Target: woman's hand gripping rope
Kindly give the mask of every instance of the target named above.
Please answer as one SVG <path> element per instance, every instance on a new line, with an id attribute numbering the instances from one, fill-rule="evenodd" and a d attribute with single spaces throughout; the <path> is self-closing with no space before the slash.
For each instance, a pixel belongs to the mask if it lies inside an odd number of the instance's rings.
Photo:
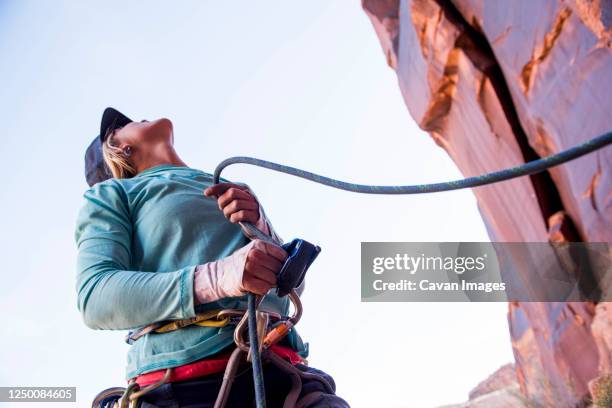
<path id="1" fill-rule="evenodd" d="M 277 277 L 287 257 L 287 253 L 281 247 L 255 238 L 247 245 L 225 258 L 197 266 L 195 273 L 194 288 L 196 304 L 210 302 L 225 297 L 232 297 L 241 296 L 249 292 L 259 295 L 263 295 L 277 285 Z M 220 183 L 205 189 L 204 195 L 210 197 L 216 197 L 220 208 L 227 219 L 233 223 L 247 222 L 256 225 L 262 220 L 259 209 L 259 204 L 253 195 L 249 192 L 247 187 L 232 183 Z"/>
<path id="2" fill-rule="evenodd" d="M 223 212 L 224 216 L 232 223 L 249 223 L 253 225 L 262 232 L 267 235 L 269 231 L 261 211 L 260 206 L 255 195 L 246 184 L 228 183 L 218 183 L 204 190 L 204 195 L 208 197 L 216 197 L 218 202 L 219 209 Z"/>

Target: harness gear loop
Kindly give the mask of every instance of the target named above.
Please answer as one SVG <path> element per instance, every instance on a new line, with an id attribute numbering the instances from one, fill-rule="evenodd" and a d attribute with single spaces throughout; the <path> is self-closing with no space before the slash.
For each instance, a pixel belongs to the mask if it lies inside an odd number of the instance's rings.
<path id="1" fill-rule="evenodd" d="M 172 372 L 172 368 L 168 368 L 165 373 L 162 379 L 141 389 L 138 383 L 134 381 L 130 382 L 118 402 L 119 408 L 137 408 L 138 404 L 138 399 L 142 396 L 151 391 L 161 386 L 169 381 Z"/>
<path id="2" fill-rule="evenodd" d="M 328 394 L 335 394 L 335 389 L 324 377 L 311 373 L 305 372 L 294 366 L 279 356 L 269 350 L 265 350 L 263 356 L 266 360 L 276 365 L 280 369 L 292 377 L 292 386 L 284 402 L 283 408 L 293 408 L 300 405 L 302 401 L 306 402 L 312 398 L 311 394 L 317 394 L 321 391 L 316 391 L 307 394 L 298 400 L 302 387 L 302 379 L 313 380 L 319 381 L 323 386 L 325 390 Z"/>
<path id="3" fill-rule="evenodd" d="M 122 396 L 119 401 L 119 408 L 129 408 L 130 398 L 130 397 L 135 391 L 139 389 L 139 385 L 135 382 L 131 382 L 125 390 L 124 394 Z"/>
<path id="4" fill-rule="evenodd" d="M 292 384 L 291 388 L 286 397 L 282 408 L 291 408 L 295 407 L 301 391 L 303 383 L 299 374 L 295 371 L 295 367 L 288 363 L 286 364 L 279 364 L 278 361 L 269 359 L 270 354 L 271 355 L 275 353 L 265 352 L 264 357 L 266 358 L 277 366 L 277 367 L 290 376 Z M 278 359 L 285 362 L 282 358 Z"/>
<path id="5" fill-rule="evenodd" d="M 115 408 L 119 406 L 118 400 L 124 395 L 126 388 L 124 387 L 112 387 L 107 389 L 106 389 L 97 394 L 92 403 L 91 408 Z M 108 404 L 112 403 L 112 405 Z"/>
<path id="6" fill-rule="evenodd" d="M 230 357 L 224 373 L 223 380 L 216 400 L 213 408 L 222 408 L 226 405 L 229 394 L 234 381 L 239 364 L 244 358 L 245 352 L 237 347 L 232 353 Z"/>
<path id="7" fill-rule="evenodd" d="M 129 396 L 130 401 L 135 404 L 137 403 L 138 399 L 143 395 L 159 387 L 168 382 L 171 376 L 172 372 L 172 368 L 167 368 L 165 373 L 163 377 L 158 382 L 151 384 L 147 386 L 141 390 L 136 391 Z"/>

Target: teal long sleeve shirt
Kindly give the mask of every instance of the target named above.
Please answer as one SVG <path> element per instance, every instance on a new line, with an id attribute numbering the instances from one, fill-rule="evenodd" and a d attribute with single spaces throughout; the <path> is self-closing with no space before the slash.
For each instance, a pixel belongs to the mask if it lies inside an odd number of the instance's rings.
<path id="1" fill-rule="evenodd" d="M 232 308 L 246 309 L 246 296 L 222 299 L 204 304 L 194 305 L 193 279 L 196 266 L 226 257 L 249 242 L 241 227 L 228 221 L 218 207 L 217 199 L 203 196 L 203 190 L 212 185 L 212 175 L 193 168 L 170 165 L 160 165 L 148 169 L 129 179 L 110 179 L 95 185 L 84 193 L 84 201 L 77 218 L 75 237 L 78 248 L 76 286 L 78 297 L 77 306 L 86 325 L 92 329 L 121 330 L 136 329 L 158 321 L 190 318 L 205 310 Z M 233 343 L 233 325 L 217 328 L 193 325 L 168 333 L 149 333 L 131 345 L 127 356 L 126 379 L 155 370 L 182 365 L 211 355 Z M 288 314 L 289 304 L 288 298 L 279 298 L 270 290 L 261 307 L 283 314 Z M 307 347 L 293 328 L 288 338 L 291 346 L 305 358 L 308 354 Z"/>

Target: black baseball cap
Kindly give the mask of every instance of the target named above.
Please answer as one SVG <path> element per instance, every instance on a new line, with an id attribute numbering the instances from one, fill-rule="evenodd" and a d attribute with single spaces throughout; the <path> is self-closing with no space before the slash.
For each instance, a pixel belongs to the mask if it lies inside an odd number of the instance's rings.
<path id="1" fill-rule="evenodd" d="M 99 182 L 112 178 L 111 171 L 105 163 L 102 150 L 102 145 L 110 131 L 124 126 L 133 121 L 117 110 L 111 107 L 107 107 L 104 111 L 102 116 L 99 135 L 95 137 L 86 150 L 85 159 L 85 175 L 87 182 L 90 187 Z"/>

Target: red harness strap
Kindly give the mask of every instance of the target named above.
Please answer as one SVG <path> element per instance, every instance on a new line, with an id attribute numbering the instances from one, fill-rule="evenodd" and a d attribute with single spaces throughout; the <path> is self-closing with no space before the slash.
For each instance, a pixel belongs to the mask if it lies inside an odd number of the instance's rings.
<path id="1" fill-rule="evenodd" d="M 207 358 L 173 368 L 168 382 L 177 382 L 199 377 L 224 371 L 229 359 L 231 351 L 211 358 Z M 272 345 L 270 348 L 274 353 L 287 360 L 293 365 L 303 362 L 302 357 L 296 352 L 290 348 L 278 345 Z M 141 388 L 148 385 L 158 382 L 162 379 L 167 370 L 166 368 L 139 375 L 134 379 Z"/>

